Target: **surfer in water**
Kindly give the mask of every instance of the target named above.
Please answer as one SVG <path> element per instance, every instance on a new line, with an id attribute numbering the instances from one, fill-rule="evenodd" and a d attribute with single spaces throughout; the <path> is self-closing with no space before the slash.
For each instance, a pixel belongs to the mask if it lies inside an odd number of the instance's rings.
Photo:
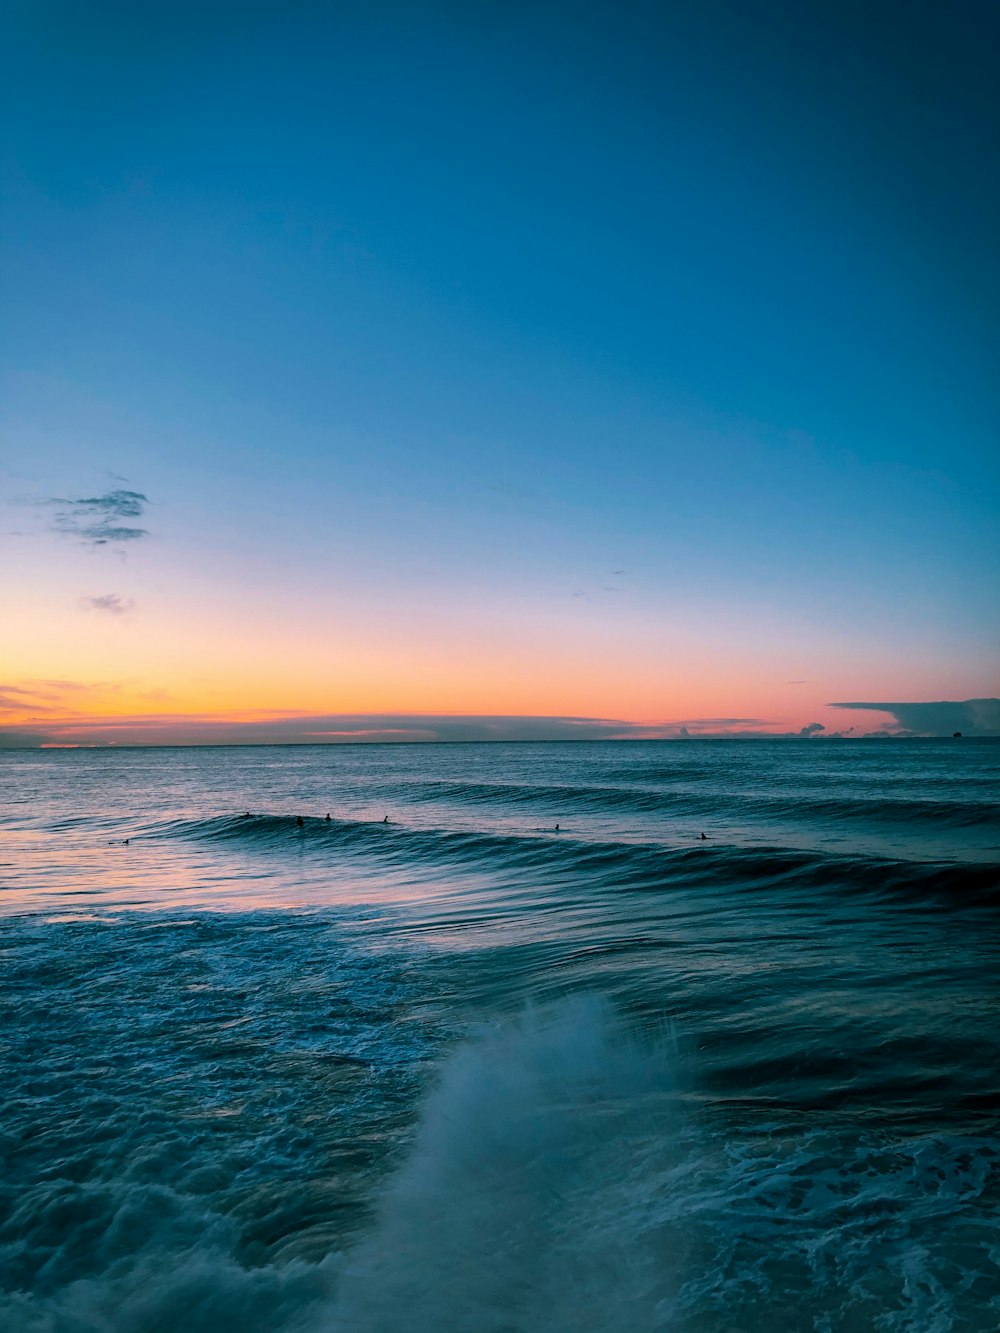
<path id="1" fill-rule="evenodd" d="M 300 829 L 304 827 L 304 821 L 301 816 L 296 816 L 296 827 Z"/>
<path id="2" fill-rule="evenodd" d="M 387 824 L 390 822 L 389 819 L 388 815 L 386 815 L 383 820 L 383 824 Z"/>
<path id="3" fill-rule="evenodd" d="M 702 832 L 699 836 L 699 840 L 705 841 L 707 838 L 704 832 Z"/>
<path id="4" fill-rule="evenodd" d="M 331 822 L 331 814 L 328 812 L 325 816 L 325 821 L 323 822 Z"/>

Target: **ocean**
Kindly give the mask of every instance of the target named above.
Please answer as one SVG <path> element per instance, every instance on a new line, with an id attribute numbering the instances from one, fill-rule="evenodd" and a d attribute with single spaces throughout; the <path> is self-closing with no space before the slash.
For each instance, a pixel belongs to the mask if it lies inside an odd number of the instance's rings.
<path id="1" fill-rule="evenodd" d="M 783 1333 L 997 1333 L 1000 1313 L 1000 741 L 782 740 L 14 751 L 0 753 L 0 1326 L 8 1333 L 405 1333 Z"/>

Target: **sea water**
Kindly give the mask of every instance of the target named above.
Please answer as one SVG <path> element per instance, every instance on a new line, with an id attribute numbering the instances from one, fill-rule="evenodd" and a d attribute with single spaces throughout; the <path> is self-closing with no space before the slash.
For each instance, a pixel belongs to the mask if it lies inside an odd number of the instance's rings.
<path id="1" fill-rule="evenodd" d="M 0 753 L 0 1327 L 13 1333 L 329 1331 L 333 1333 L 543 1333 L 550 1330 L 710 1333 L 994 1333 L 1000 1325 L 1000 743 L 984 741 L 759 741 L 32 751 Z"/>

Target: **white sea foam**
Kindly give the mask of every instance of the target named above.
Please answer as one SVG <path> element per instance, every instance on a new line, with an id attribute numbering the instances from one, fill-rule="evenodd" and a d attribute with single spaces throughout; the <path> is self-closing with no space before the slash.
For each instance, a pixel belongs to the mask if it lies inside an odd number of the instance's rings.
<path id="1" fill-rule="evenodd" d="M 748 1333 L 779 1328 L 807 1333 L 934 1333 L 995 1328 L 997 1321 L 997 1235 L 985 1197 L 1000 1167 L 996 1146 L 984 1141 L 864 1142 L 807 1129 L 793 1136 L 726 1137 L 685 1108 L 693 1104 L 676 1040 L 641 1041 L 627 1035 L 614 1015 L 598 1001 L 576 999 L 488 1033 L 455 1053 L 427 1102 L 410 1158 L 384 1190 L 374 1231 L 343 1263 L 328 1333 L 556 1333 L 568 1329 L 604 1333 Z M 981 1289 L 978 1307 L 968 1294 Z"/>
<path id="2" fill-rule="evenodd" d="M 404 1327 L 429 1333 L 498 1333 L 502 1330 L 647 1330 L 661 1326 L 671 1293 L 671 1271 L 651 1245 L 665 1183 L 683 1159 L 675 1078 L 666 1043 L 653 1047 L 627 1040 L 596 1001 L 576 1000 L 484 1035 L 454 1055 L 426 1105 L 412 1156 L 384 1192 L 374 1233 L 345 1263 L 331 1328 L 358 1333 L 387 1333 Z"/>
<path id="3" fill-rule="evenodd" d="M 255 1265 L 237 1217 L 225 1211 L 225 1186 L 240 1163 L 226 1160 L 214 1181 L 210 1140 L 202 1143 L 198 1160 L 186 1164 L 171 1150 L 173 1179 L 150 1183 L 146 1172 L 125 1173 L 104 1187 L 77 1185 L 55 1173 L 50 1187 L 38 1186 L 5 1230 L 6 1263 L 16 1269 L 11 1240 L 52 1254 L 35 1275 L 33 1290 L 0 1297 L 0 1323 L 12 1333 L 398 1333 L 654 1333 L 747 1333 L 778 1328 L 805 1333 L 986 1333 L 998 1323 L 996 1226 L 988 1201 L 1000 1161 L 994 1144 L 970 1140 L 867 1141 L 822 1129 L 748 1137 L 700 1119 L 674 1038 L 639 1039 L 600 1001 L 578 997 L 487 1030 L 461 1045 L 441 1064 L 404 1161 L 378 1187 L 372 1223 L 358 1244 L 338 1253 L 333 1229 L 325 1257 L 292 1242 Z"/>

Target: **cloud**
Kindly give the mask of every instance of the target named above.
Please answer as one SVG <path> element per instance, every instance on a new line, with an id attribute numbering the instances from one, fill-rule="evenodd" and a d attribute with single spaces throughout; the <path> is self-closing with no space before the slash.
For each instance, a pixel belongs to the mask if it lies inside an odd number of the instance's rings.
<path id="1" fill-rule="evenodd" d="M 118 745 L 281 744 L 392 742 L 587 741 L 621 739 L 652 740 L 688 737 L 718 738 L 773 734 L 762 730 L 745 730 L 768 725 L 755 718 L 705 718 L 646 724 L 613 719 L 566 716 L 414 714 L 402 713 L 304 715 L 293 711 L 249 714 L 201 714 L 153 713 L 117 715 L 90 711 L 90 698 L 103 698 L 114 686 L 88 686 L 76 704 L 58 682 L 33 682 L 30 693 L 18 685 L 8 702 L 9 726 L 23 730 L 39 728 L 36 744 Z M 4 728 L 0 727 L 0 748 L 6 743 Z"/>
<path id="2" fill-rule="evenodd" d="M 251 718 L 198 715 L 158 714 L 105 716 L 65 713 L 61 716 L 44 719 L 45 734 L 39 733 L 38 744 L 128 745 L 249 744 L 294 744 L 362 742 L 447 742 L 596 740 L 628 737 L 637 731 L 636 724 L 609 719 L 494 715 L 350 714 L 311 715 L 283 714 Z M 6 730 L 0 727 L 0 748 L 6 744 Z M 23 702 L 17 711 L 26 711 Z"/>
<path id="3" fill-rule="evenodd" d="M 42 679 L 0 684 L 0 716 L 5 716 L 19 725 L 42 720 L 46 726 L 57 725 L 49 719 L 71 719 L 83 716 L 80 710 L 89 701 L 115 694 L 121 688 L 116 682 L 98 682 L 88 683 L 62 680 Z"/>
<path id="4" fill-rule="evenodd" d="M 0 714 L 22 714 L 26 712 L 42 712 L 51 711 L 53 694 L 42 682 L 34 682 L 29 686 L 6 684 L 0 684 Z"/>
<path id="5" fill-rule="evenodd" d="M 0 685 L 0 715 L 7 713 L 20 713 L 26 709 L 34 706 L 33 698 L 22 691 Z"/>
<path id="6" fill-rule="evenodd" d="M 118 594 L 111 593 L 102 595 L 82 598 L 81 602 L 85 609 L 106 613 L 115 616 L 124 616 L 131 612 L 136 605 L 132 599 L 122 598 Z"/>
<path id="7" fill-rule="evenodd" d="M 19 694 L 24 698 L 35 698 L 38 691 L 36 685 L 32 685 L 31 688 L 25 689 L 23 685 L 0 685 L 0 696 L 12 694 Z"/>
<path id="8" fill-rule="evenodd" d="M 39 731 L 24 731 L 0 726 L 0 749 L 40 749 L 48 743 L 47 734 Z"/>
<path id="9" fill-rule="evenodd" d="M 287 734 L 292 731 L 302 741 L 381 740 L 451 742 L 584 740 L 623 738 L 633 733 L 636 724 L 610 719 L 551 716 L 506 715 L 416 715 L 382 714 L 334 715 L 316 718 L 277 719 L 252 725 L 263 731 Z"/>
<path id="10" fill-rule="evenodd" d="M 828 706 L 840 709 L 880 712 L 890 714 L 895 725 L 873 734 L 904 735 L 949 735 L 959 731 L 968 736 L 1000 736 L 1000 698 L 981 698 L 962 701 L 903 702 L 868 702 L 854 701 L 833 703 Z"/>
<path id="11" fill-rule="evenodd" d="M 57 533 L 75 538 L 87 545 L 94 546 L 129 543 L 149 536 L 148 530 L 142 527 L 127 525 L 123 520 L 137 519 L 142 517 L 149 502 L 145 494 L 131 490 L 117 489 L 95 497 L 74 499 L 55 497 L 46 497 L 33 503 L 55 508 L 51 528 Z"/>
<path id="12" fill-rule="evenodd" d="M 0 712 L 8 727 L 0 726 L 0 747 L 60 745 L 243 745 L 399 742 L 474 742 L 648 740 L 729 740 L 833 738 L 851 734 L 853 727 L 838 733 L 815 721 L 795 730 L 779 731 L 769 720 L 749 717 L 702 717 L 643 723 L 618 719 L 570 716 L 417 714 L 400 712 L 307 714 L 295 710 L 186 714 L 162 711 L 170 696 L 147 690 L 144 696 L 157 711 L 115 715 L 111 710 L 121 682 L 86 683 L 42 680 L 0 684 Z M 834 707 L 890 712 L 895 720 L 883 730 L 887 735 L 948 734 L 960 730 L 969 735 L 1000 735 L 1000 700 L 972 700 L 957 704 L 900 704 L 840 703 Z M 928 715 L 926 710 L 948 710 Z"/>

